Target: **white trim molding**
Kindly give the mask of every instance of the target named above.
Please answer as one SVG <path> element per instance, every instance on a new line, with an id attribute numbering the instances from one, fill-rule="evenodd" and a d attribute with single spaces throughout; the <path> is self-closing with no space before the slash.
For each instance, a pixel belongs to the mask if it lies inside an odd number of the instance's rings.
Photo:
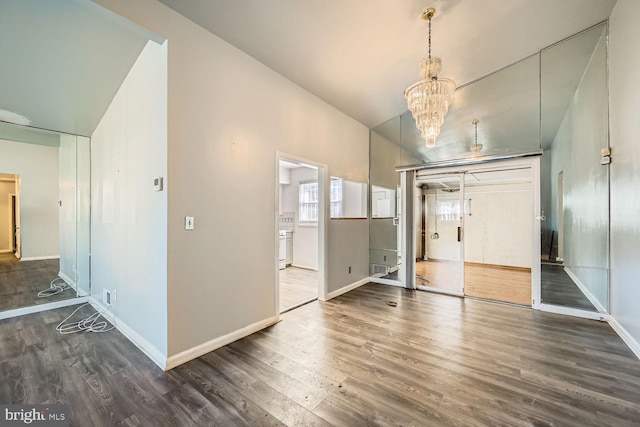
<path id="1" fill-rule="evenodd" d="M 279 322 L 280 320 L 279 316 L 274 316 L 252 324 L 223 336 L 216 338 L 174 355 L 168 357 L 164 369 L 169 370 L 189 361 L 229 344 L 270 326 Z"/>
<path id="2" fill-rule="evenodd" d="M 110 322 L 132 343 L 154 362 L 158 366 L 162 369 L 166 370 L 167 359 L 165 354 L 159 350 L 132 328 L 116 316 L 109 307 L 106 306 L 96 299 L 94 295 L 88 299 L 88 302 L 98 311 L 102 313 L 102 316 Z"/>
<path id="3" fill-rule="evenodd" d="M 604 307 L 602 305 L 589 290 L 570 269 L 565 265 L 564 270 L 586 297 L 599 312 L 607 312 L 607 309 Z"/>
<path id="4" fill-rule="evenodd" d="M 640 345 L 628 331 L 621 325 L 617 321 L 613 316 L 610 316 L 608 323 L 612 328 L 628 346 L 638 359 L 640 359 Z"/>
<path id="5" fill-rule="evenodd" d="M 81 304 L 88 302 L 88 298 L 84 297 L 77 298 L 75 297 L 70 299 L 35 305 L 27 307 L 12 309 L 0 312 L 0 320 L 45 311 Z"/>
<path id="6" fill-rule="evenodd" d="M 20 261 L 32 261 L 43 260 L 58 259 L 60 258 L 59 255 L 52 255 L 48 256 L 30 257 L 24 257 L 20 258 Z"/>
<path id="7" fill-rule="evenodd" d="M 371 282 L 371 280 L 368 276 L 362 279 L 331 292 L 326 295 L 326 299 L 321 300 L 323 301 L 327 301 L 332 299 L 366 284 Z"/>
<path id="8" fill-rule="evenodd" d="M 608 321 L 610 319 L 610 315 L 606 313 L 585 310 L 568 307 L 542 303 L 540 306 L 540 311 L 548 312 L 557 314 L 566 315 L 583 318 L 594 320 L 604 321 Z"/>
<path id="9" fill-rule="evenodd" d="M 368 280 L 373 283 L 381 284 L 386 285 L 400 287 L 404 288 L 404 286 L 401 282 L 396 280 L 384 279 L 380 277 L 374 277 L 369 277 Z"/>

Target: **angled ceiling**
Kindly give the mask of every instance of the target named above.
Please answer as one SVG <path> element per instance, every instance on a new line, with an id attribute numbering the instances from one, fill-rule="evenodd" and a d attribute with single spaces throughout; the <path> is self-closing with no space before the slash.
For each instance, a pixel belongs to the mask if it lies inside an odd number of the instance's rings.
<path id="1" fill-rule="evenodd" d="M 530 55 L 551 44 L 608 18 L 616 0 L 485 0 L 481 2 L 456 0 L 357 0 L 341 1 L 311 0 L 160 0 L 165 4 L 234 45 L 302 87 L 371 128 L 407 110 L 403 90 L 417 79 L 416 65 L 426 54 L 426 25 L 420 18 L 421 10 L 434 6 L 437 11 L 433 21 L 433 53 L 443 59 L 442 76 L 454 79 L 460 85 L 474 80 Z"/>
<path id="2" fill-rule="evenodd" d="M 139 54 L 152 35 L 88 0 L 5 0 L 0 3 L 0 57 L 2 61 L 0 72 L 0 109 L 25 116 L 32 126 L 75 134 L 88 135 L 92 133 Z M 6 116 L 0 115 L 0 120 L 7 121 Z"/>

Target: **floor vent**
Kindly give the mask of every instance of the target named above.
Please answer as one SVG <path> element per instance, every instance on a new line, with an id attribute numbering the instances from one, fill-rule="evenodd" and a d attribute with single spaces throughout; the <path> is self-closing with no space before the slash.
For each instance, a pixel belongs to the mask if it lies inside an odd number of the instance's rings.
<path id="1" fill-rule="evenodd" d="M 385 265 L 373 264 L 372 265 L 372 274 L 375 275 L 379 275 L 377 274 L 383 275 L 383 276 L 388 274 L 389 268 L 389 267 Z"/>

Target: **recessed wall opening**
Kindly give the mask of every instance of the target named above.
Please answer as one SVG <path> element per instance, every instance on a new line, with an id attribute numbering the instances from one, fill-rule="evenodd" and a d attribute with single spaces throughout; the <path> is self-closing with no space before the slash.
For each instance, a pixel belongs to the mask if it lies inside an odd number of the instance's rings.
<path id="1" fill-rule="evenodd" d="M 323 293 L 324 274 L 323 265 L 324 236 L 322 231 L 326 229 L 326 205 L 324 177 L 326 169 L 322 166 L 290 156 L 278 156 L 276 160 L 278 180 L 277 184 L 276 247 L 276 261 L 277 271 L 276 275 L 277 301 L 278 312 L 283 313 L 318 299 Z M 331 186 L 334 180 L 330 180 L 330 194 L 335 193 L 335 189 Z"/>

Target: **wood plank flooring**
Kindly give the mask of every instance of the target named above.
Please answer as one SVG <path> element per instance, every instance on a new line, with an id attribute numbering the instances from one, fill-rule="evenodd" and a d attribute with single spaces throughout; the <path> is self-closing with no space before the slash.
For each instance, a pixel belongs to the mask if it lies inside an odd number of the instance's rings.
<path id="1" fill-rule="evenodd" d="M 300 304 L 318 297 L 318 275 L 317 271 L 293 267 L 288 267 L 279 271 L 279 288 L 280 310 L 285 311 Z"/>
<path id="2" fill-rule="evenodd" d="M 528 306 L 531 306 L 531 271 L 526 269 L 506 267 L 487 264 L 465 263 L 464 268 L 464 291 L 465 295 Z M 416 284 L 450 291 L 460 291 L 460 264 L 456 262 L 444 261 L 417 261 L 416 266 Z"/>
<path id="3" fill-rule="evenodd" d="M 593 311 L 598 311 L 564 270 L 563 265 L 557 265 L 541 264 L 541 292 L 542 302 L 556 305 Z"/>
<path id="4" fill-rule="evenodd" d="M 59 335 L 53 330 L 58 321 L 72 311 L 71 307 L 0 321 L 0 403 L 70 403 L 72 425 L 202 426 L 206 425 L 373 426 L 409 425 L 418 426 L 628 426 L 640 424 L 640 362 L 606 323 L 541 312 L 530 309 L 381 285 L 369 284 L 327 302 L 313 302 L 283 315 L 280 323 L 164 373 L 115 330 L 104 334 Z"/>
<path id="5" fill-rule="evenodd" d="M 20 261 L 12 254 L 0 254 L 0 311 L 25 307 L 73 298 L 77 295 L 73 289 L 68 289 L 60 294 L 45 298 L 39 298 L 36 293 L 49 287 L 52 280 L 59 276 L 59 259 L 26 261 Z"/>

